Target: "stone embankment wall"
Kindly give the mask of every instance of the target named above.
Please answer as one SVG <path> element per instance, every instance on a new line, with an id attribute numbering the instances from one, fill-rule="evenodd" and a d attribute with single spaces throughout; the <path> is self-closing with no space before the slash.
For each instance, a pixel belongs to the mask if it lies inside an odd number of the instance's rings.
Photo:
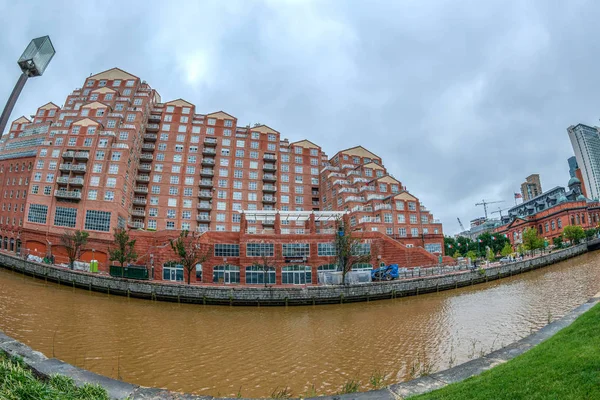
<path id="1" fill-rule="evenodd" d="M 389 299 L 434 292 L 468 286 L 514 275 L 547 266 L 587 252 L 587 244 L 581 244 L 537 258 L 488 268 L 484 270 L 466 271 L 451 274 L 416 278 L 387 282 L 376 282 L 345 286 L 270 287 L 205 286 L 167 283 L 159 281 L 138 281 L 72 271 L 67 269 L 26 261 L 22 259 L 4 254 L 0 254 L 0 266 L 53 282 L 89 290 L 132 297 L 156 300 L 203 304 L 244 305 L 304 305 L 329 304 Z"/>

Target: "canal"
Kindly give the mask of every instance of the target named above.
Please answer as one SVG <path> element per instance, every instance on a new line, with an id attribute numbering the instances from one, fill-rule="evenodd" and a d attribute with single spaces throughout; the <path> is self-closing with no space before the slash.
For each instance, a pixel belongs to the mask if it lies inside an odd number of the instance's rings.
<path id="1" fill-rule="evenodd" d="M 278 388 L 288 387 L 294 395 L 335 393 L 350 379 L 360 379 L 365 390 L 370 388 L 368 379 L 373 373 L 386 374 L 386 384 L 409 379 L 420 374 L 444 369 L 497 349 L 523 337 L 581 304 L 600 290 L 600 252 L 585 254 L 549 267 L 502 280 L 466 288 L 414 297 L 365 303 L 323 306 L 261 308 L 193 305 L 156 302 L 107 295 L 61 286 L 0 269 L 0 330 L 47 355 L 107 376 L 146 386 L 164 387 L 171 390 L 223 396 L 269 397 Z"/>

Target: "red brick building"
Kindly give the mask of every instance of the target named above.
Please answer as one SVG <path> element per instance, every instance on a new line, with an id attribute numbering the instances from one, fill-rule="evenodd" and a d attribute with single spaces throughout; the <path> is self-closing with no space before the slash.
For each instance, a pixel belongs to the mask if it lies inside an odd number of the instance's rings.
<path id="1" fill-rule="evenodd" d="M 302 260 L 311 272 L 311 282 L 316 282 L 316 269 L 331 258 L 318 251 L 319 243 L 332 242 L 331 221 L 321 221 L 312 211 L 345 211 L 349 222 L 372 249 L 378 249 L 379 261 L 410 266 L 436 264 L 443 248 L 442 226 L 400 182 L 388 173 L 379 157 L 360 146 L 340 151 L 330 160 L 318 145 L 308 140 L 290 142 L 269 126 L 239 126 L 237 118 L 223 111 L 200 114 L 193 104 L 183 99 L 163 102 L 158 92 L 136 76 L 116 68 L 86 78 L 82 87 L 71 92 L 62 108 L 50 102 L 39 108 L 31 120 L 24 117 L 17 119 L 0 143 L 0 191 L 6 199 L 0 215 L 1 248 L 10 252 L 25 247 L 28 252 L 40 255 L 53 254 L 59 263 L 66 257 L 58 239 L 65 230 L 84 230 L 90 233 L 90 242 L 80 258 L 84 260 L 97 259 L 105 271 L 108 263 L 107 249 L 112 240 L 114 227 L 130 228 L 138 241 L 139 262 L 154 267 L 155 280 L 172 276 L 161 268 L 172 257 L 167 241 L 183 230 L 205 233 L 201 239 L 216 245 L 214 259 L 204 265 L 202 281 L 211 283 L 212 268 L 227 259 L 227 265 L 241 267 L 240 277 L 245 278 L 245 268 L 253 263 L 245 256 L 249 242 L 270 240 L 275 246 L 274 255 L 282 265 L 275 273 L 281 279 L 287 250 L 301 248 Z M 272 218 L 256 219 L 255 211 L 277 211 L 284 213 L 299 212 L 305 217 L 293 219 L 274 213 Z M 182 274 L 175 270 L 175 280 Z"/>

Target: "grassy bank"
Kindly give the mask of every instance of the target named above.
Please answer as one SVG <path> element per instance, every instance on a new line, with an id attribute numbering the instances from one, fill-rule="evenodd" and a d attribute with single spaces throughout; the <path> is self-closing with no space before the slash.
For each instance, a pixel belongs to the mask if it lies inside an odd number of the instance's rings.
<path id="1" fill-rule="evenodd" d="M 578 318 L 575 322 L 546 341 L 518 357 L 506 363 L 487 371 L 480 375 L 421 396 L 411 397 L 411 400 L 440 399 L 562 399 L 600 399 L 600 303 Z"/>
<path id="2" fill-rule="evenodd" d="M 71 379 L 67 377 L 57 375 L 52 377 L 47 381 L 38 380 L 29 369 L 22 365 L 19 361 L 11 359 L 2 353 L 0 353 L 0 399 L 5 400 L 86 400 L 108 400 L 109 397 L 104 389 L 98 386 L 86 385 L 80 388 L 76 387 Z"/>

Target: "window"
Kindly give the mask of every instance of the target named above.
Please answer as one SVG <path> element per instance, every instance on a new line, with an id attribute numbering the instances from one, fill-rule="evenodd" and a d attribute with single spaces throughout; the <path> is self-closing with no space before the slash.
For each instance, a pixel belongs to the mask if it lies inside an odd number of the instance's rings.
<path id="1" fill-rule="evenodd" d="M 426 243 L 425 246 L 425 250 L 431 253 L 440 253 L 442 252 L 440 243 Z"/>
<path id="2" fill-rule="evenodd" d="M 274 244 L 270 243 L 247 243 L 247 247 L 246 252 L 247 257 L 274 257 Z"/>
<path id="3" fill-rule="evenodd" d="M 405 216 L 404 214 L 398 214 L 397 217 L 397 221 L 402 224 L 406 223 Z"/>
<path id="4" fill-rule="evenodd" d="M 93 190 L 88 190 L 88 200 L 95 200 L 97 199 L 98 191 L 99 190 L 91 189 Z"/>
<path id="5" fill-rule="evenodd" d="M 215 125 L 216 123 L 216 119 L 212 118 L 208 118 L 207 123 L 209 125 Z"/>
<path id="6" fill-rule="evenodd" d="M 399 210 L 404 210 L 404 202 L 402 201 L 395 201 L 396 209 Z"/>
<path id="7" fill-rule="evenodd" d="M 410 217 L 410 223 L 412 224 L 416 224 L 417 222 L 417 216 L 415 214 L 411 214 Z"/>
<path id="8" fill-rule="evenodd" d="M 214 257 L 240 257 L 240 249 L 239 244 L 222 244 L 218 243 L 214 245 Z"/>
<path id="9" fill-rule="evenodd" d="M 416 203 L 414 202 L 409 202 L 408 205 L 408 209 L 411 211 L 416 211 Z"/>
<path id="10" fill-rule="evenodd" d="M 36 204 L 31 204 L 29 208 L 28 218 L 28 222 L 46 224 L 47 218 L 48 206 L 44 205 Z"/>
<path id="11" fill-rule="evenodd" d="M 110 232 L 110 222 L 111 212 L 100 211 L 94 210 L 87 210 L 86 213 L 84 228 L 88 230 L 93 230 L 106 232 Z"/>
<path id="12" fill-rule="evenodd" d="M 48 173 L 46 176 L 46 182 L 53 182 L 54 180 L 54 174 L 52 173 Z"/>
<path id="13" fill-rule="evenodd" d="M 92 176 L 90 180 L 90 186 L 99 186 L 99 182 L 100 178 L 99 176 Z"/>
<path id="14" fill-rule="evenodd" d="M 77 208 L 72 208 L 62 207 L 56 206 L 55 211 L 54 225 L 57 226 L 71 227 L 71 228 L 75 227 L 76 220 L 77 214 Z"/>
<path id="15" fill-rule="evenodd" d="M 107 190 L 105 193 L 104 198 L 105 201 L 113 201 L 114 199 L 114 191 Z"/>
<path id="16" fill-rule="evenodd" d="M 119 165 L 117 164 L 110 164 L 109 169 L 109 174 L 118 174 L 119 169 Z"/>
<path id="17" fill-rule="evenodd" d="M 335 243 L 318 243 L 318 256 L 335 256 L 337 255 Z"/>
<path id="18" fill-rule="evenodd" d="M 282 253 L 283 257 L 290 257 L 297 258 L 310 257 L 310 245 L 307 243 L 290 243 L 288 244 L 282 244 Z"/>
<path id="19" fill-rule="evenodd" d="M 273 267 L 266 267 L 256 265 L 246 267 L 246 284 L 275 284 L 276 280 L 276 273 Z"/>
<path id="20" fill-rule="evenodd" d="M 312 283 L 312 274 L 310 266 L 296 265 L 291 265 L 289 266 L 282 267 L 282 273 L 281 271 L 282 279 L 282 284 L 308 284 Z"/>
<path id="21" fill-rule="evenodd" d="M 106 182 L 106 186 L 110 188 L 112 188 L 116 187 L 116 178 L 109 177 L 111 178 L 107 178 Z"/>
<path id="22" fill-rule="evenodd" d="M 398 232 L 399 236 L 404 237 L 408 236 L 407 235 L 406 230 L 406 228 L 398 228 Z"/>
<path id="23" fill-rule="evenodd" d="M 39 185 L 32 185 L 32 188 L 31 193 L 34 194 L 38 194 L 39 190 Z"/>
<path id="24" fill-rule="evenodd" d="M 419 235 L 419 231 L 418 228 L 411 228 L 411 235 L 413 236 L 417 236 Z"/>

